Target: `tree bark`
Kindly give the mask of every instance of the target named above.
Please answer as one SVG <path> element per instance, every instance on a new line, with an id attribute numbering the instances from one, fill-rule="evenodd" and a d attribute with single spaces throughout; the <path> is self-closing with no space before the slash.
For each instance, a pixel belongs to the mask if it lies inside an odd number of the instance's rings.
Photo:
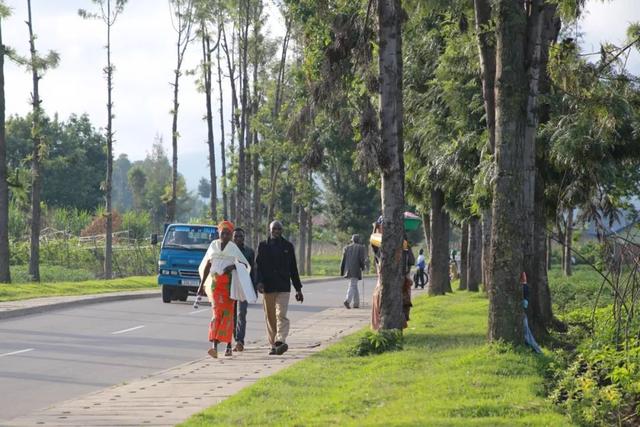
<path id="1" fill-rule="evenodd" d="M 525 139 L 528 81 L 525 66 L 525 42 L 527 23 L 524 9 L 519 1 L 509 0 L 498 0 L 496 18 L 497 47 L 496 52 L 496 88 L 495 92 L 496 110 L 496 177 L 493 191 L 491 257 L 490 274 L 492 281 L 489 291 L 489 321 L 488 336 L 490 343 L 501 340 L 518 345 L 524 342 L 523 324 L 522 291 L 518 285 L 523 266 L 522 248 L 526 226 L 523 222 L 523 178 L 523 156 Z"/>
<path id="2" fill-rule="evenodd" d="M 201 22 L 203 58 L 203 76 L 205 93 L 206 107 L 207 135 L 207 140 L 209 155 L 209 167 L 211 188 L 210 199 L 210 218 L 215 223 L 217 219 L 217 178 L 216 167 L 215 144 L 213 130 L 212 92 L 212 73 L 211 69 L 212 61 L 211 54 L 212 50 L 210 44 L 211 44 L 210 37 L 204 18 Z"/>
<path id="3" fill-rule="evenodd" d="M 11 283 L 10 266 L 10 254 L 8 230 L 9 230 L 9 215 L 8 211 L 9 199 L 9 191 L 7 178 L 8 174 L 6 148 L 5 109 L 5 94 L 4 67 L 5 49 L 2 37 L 2 17 L 0 17 L 0 283 Z"/>
<path id="4" fill-rule="evenodd" d="M 469 225 L 468 276 L 467 287 L 469 291 L 475 292 L 479 291 L 479 287 L 482 280 L 482 234 L 480 218 L 475 216 L 470 219 Z"/>
<path id="5" fill-rule="evenodd" d="M 548 233 L 547 237 L 546 252 L 546 266 L 548 272 L 551 269 L 552 265 L 552 241 L 551 234 Z"/>
<path id="6" fill-rule="evenodd" d="M 450 286 L 449 271 L 449 215 L 444 209 L 445 196 L 442 190 L 431 190 L 431 243 L 430 250 L 431 261 L 429 267 L 429 280 L 427 288 L 429 295 L 444 295 Z"/>
<path id="7" fill-rule="evenodd" d="M 468 272 L 468 268 L 469 236 L 469 221 L 463 221 L 461 227 L 461 253 L 460 278 L 458 290 L 467 290 Z"/>
<path id="8" fill-rule="evenodd" d="M 426 248 L 430 248 L 431 244 L 431 231 L 430 216 L 428 212 L 423 212 L 421 216 L 422 216 L 423 224 L 423 231 L 425 240 L 425 244 Z"/>
<path id="9" fill-rule="evenodd" d="M 495 33 L 491 31 L 491 5 L 490 0 L 474 0 L 475 22 L 481 71 L 482 88 L 488 136 L 487 152 L 492 156 L 495 152 L 495 84 L 496 66 Z M 487 290 L 491 282 L 490 271 L 491 249 L 491 237 L 492 217 L 490 208 L 484 208 L 482 212 L 482 273 L 484 286 Z"/>
<path id="10" fill-rule="evenodd" d="M 482 211 L 482 225 L 481 229 L 482 235 L 482 282 L 484 287 L 484 291 L 487 292 L 491 283 L 490 271 L 491 251 L 491 232 L 492 222 L 490 209 L 486 209 Z"/>
<path id="11" fill-rule="evenodd" d="M 227 188 L 226 152 L 225 145 L 224 107 L 223 97 L 222 72 L 220 58 L 220 51 L 221 47 L 219 42 L 216 50 L 217 64 L 217 79 L 219 94 L 219 109 L 221 157 L 221 171 L 222 175 L 221 178 L 223 198 L 223 219 L 228 220 L 229 218 L 229 204 Z M 219 17 L 218 27 L 218 38 L 220 39 L 222 32 L 222 27 L 224 23 L 221 17 Z"/>
<path id="12" fill-rule="evenodd" d="M 27 0 L 28 12 L 28 19 L 27 24 L 29 32 L 30 56 L 30 65 L 32 76 L 33 93 L 32 94 L 32 124 L 31 135 L 33 142 L 33 146 L 31 164 L 31 206 L 30 229 L 30 245 L 29 276 L 31 281 L 40 282 L 40 277 L 39 264 L 41 220 L 42 173 L 41 168 L 42 154 L 44 149 L 42 138 L 41 120 L 42 116 L 41 103 L 39 92 L 39 81 L 40 79 L 38 61 L 35 45 L 35 38 L 33 32 L 33 25 L 31 9 L 31 1 Z"/>
<path id="13" fill-rule="evenodd" d="M 312 269 L 311 258 L 312 252 L 313 230 L 313 214 L 312 205 L 311 203 L 308 209 L 307 220 L 307 225 L 306 229 L 307 233 L 306 242 L 307 240 L 307 245 L 306 258 L 307 256 L 306 265 L 306 275 L 311 277 L 312 273 Z"/>
<path id="14" fill-rule="evenodd" d="M 222 36 L 223 48 L 226 57 L 229 74 L 229 80 L 231 91 L 232 110 L 231 117 L 231 132 L 230 151 L 232 163 L 234 159 L 235 149 L 235 140 L 236 132 L 240 127 L 240 120 L 238 110 L 238 103 L 237 90 L 235 80 L 235 66 L 233 56 L 233 50 L 234 46 L 232 44 L 232 50 L 230 53 L 227 41 L 224 26 L 222 26 Z M 232 190 L 230 196 L 230 217 L 233 222 L 237 222 L 237 192 Z M 235 44 L 235 36 L 234 34 L 232 42 Z"/>
<path id="15" fill-rule="evenodd" d="M 378 0 L 379 38 L 380 108 L 381 140 L 381 155 L 378 160 L 381 168 L 381 185 L 382 211 L 384 222 L 384 229 L 381 246 L 381 268 L 380 272 L 381 290 L 381 328 L 401 330 L 405 320 L 402 308 L 402 288 L 404 284 L 404 278 L 402 265 L 404 228 L 403 223 L 404 193 L 403 130 L 402 65 L 402 44 L 401 21 L 404 14 L 399 0 Z"/>
<path id="16" fill-rule="evenodd" d="M 106 224 L 104 274 L 104 278 L 108 280 L 112 278 L 112 235 L 113 231 L 112 204 L 112 182 L 113 160 L 113 130 L 112 125 L 113 115 L 112 111 L 113 107 L 112 99 L 113 79 L 113 70 L 111 62 L 111 47 L 110 42 L 111 24 L 111 1 L 107 0 L 107 87 L 108 97 L 107 108 L 108 116 L 106 133 L 107 139 L 107 164 L 105 193 L 106 203 Z"/>
<path id="17" fill-rule="evenodd" d="M 306 212 L 303 206 L 299 206 L 298 211 L 298 222 L 299 226 L 298 235 L 298 256 L 299 270 L 305 273 L 306 269 L 306 248 L 307 250 L 306 237 L 307 236 L 306 229 L 307 223 Z"/>
<path id="18" fill-rule="evenodd" d="M 572 276 L 572 252 L 573 226 L 574 208 L 569 208 L 567 214 L 567 221 L 566 228 L 564 236 L 564 260 L 563 271 L 565 276 Z"/>

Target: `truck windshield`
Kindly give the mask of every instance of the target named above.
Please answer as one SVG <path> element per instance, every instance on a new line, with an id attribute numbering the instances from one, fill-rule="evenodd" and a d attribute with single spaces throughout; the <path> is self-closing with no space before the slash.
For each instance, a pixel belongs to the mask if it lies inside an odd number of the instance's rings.
<path id="1" fill-rule="evenodd" d="M 204 250 L 208 249 L 210 242 L 218 238 L 217 229 L 213 227 L 191 226 L 170 226 L 165 235 L 162 247 L 165 248 L 175 248 L 199 250 Z"/>

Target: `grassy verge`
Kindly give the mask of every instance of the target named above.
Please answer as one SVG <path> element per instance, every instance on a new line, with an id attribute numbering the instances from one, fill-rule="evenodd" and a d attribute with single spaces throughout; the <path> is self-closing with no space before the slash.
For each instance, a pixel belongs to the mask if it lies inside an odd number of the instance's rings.
<path id="1" fill-rule="evenodd" d="M 404 350 L 375 356 L 359 357 L 349 356 L 348 351 L 362 334 L 357 334 L 271 377 L 266 378 L 218 405 L 192 417 L 182 425 L 187 427 L 217 425 L 356 425 L 503 426 L 526 425 L 530 426 L 571 425 L 544 397 L 542 373 L 548 361 L 546 357 L 536 356 L 525 350 L 513 350 L 504 346 L 490 346 L 485 343 L 488 301 L 481 295 L 459 292 L 443 297 L 415 299 L 410 327 L 405 333 Z"/>
<path id="2" fill-rule="evenodd" d="M 28 299 L 41 297 L 94 294 L 111 292 L 153 289 L 157 288 L 157 281 L 156 276 L 138 276 L 109 280 L 101 280 L 75 281 L 48 283 L 44 281 L 40 283 L 8 284 L 0 284 L 0 302 Z"/>
<path id="3" fill-rule="evenodd" d="M 90 271 L 86 269 L 72 268 L 68 268 L 60 266 L 44 265 L 40 265 L 40 272 L 41 282 L 49 283 L 56 282 L 71 282 L 86 281 L 95 279 L 95 275 Z M 31 282 L 28 272 L 28 265 L 21 265 L 19 266 L 11 266 L 11 275 L 13 283 L 27 283 Z"/>
<path id="4" fill-rule="evenodd" d="M 340 273 L 340 269 L 341 255 L 317 255 L 312 257 L 311 263 L 313 276 L 309 277 L 320 276 L 338 276 Z"/>

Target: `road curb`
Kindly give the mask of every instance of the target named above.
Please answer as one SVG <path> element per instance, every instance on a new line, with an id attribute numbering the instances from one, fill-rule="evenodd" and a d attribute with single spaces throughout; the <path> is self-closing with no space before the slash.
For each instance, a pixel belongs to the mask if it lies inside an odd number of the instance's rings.
<path id="1" fill-rule="evenodd" d="M 151 291 L 139 291 L 127 293 L 120 293 L 116 295 L 112 294 L 101 294 L 69 297 L 74 299 L 70 300 L 48 303 L 21 308 L 11 309 L 0 311 L 0 319 L 5 319 L 17 317 L 68 308 L 76 306 L 93 304 L 107 302 L 157 297 L 161 294 L 155 289 Z"/>
<path id="2" fill-rule="evenodd" d="M 20 308 L 2 310 L 0 305 L 0 320 L 57 310 L 67 308 L 78 306 L 107 302 L 158 297 L 161 292 L 157 289 L 154 290 L 136 291 L 115 294 L 111 293 L 75 296 L 68 296 L 68 300 L 52 302 L 41 301 L 43 303 Z M 302 285 L 335 281 L 343 278 L 335 275 L 334 277 L 329 277 L 305 279 L 302 280 Z M 7 304 L 14 303 L 18 304 L 22 301 L 11 301 Z M 21 300 L 28 304 L 34 300 Z M 61 297 L 53 297 L 52 298 L 58 299 Z"/>

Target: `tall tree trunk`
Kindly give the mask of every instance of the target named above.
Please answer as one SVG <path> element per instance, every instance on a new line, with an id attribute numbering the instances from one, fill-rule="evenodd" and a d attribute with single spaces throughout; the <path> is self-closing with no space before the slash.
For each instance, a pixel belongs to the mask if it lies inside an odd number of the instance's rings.
<path id="1" fill-rule="evenodd" d="M 461 249 L 460 278 L 458 290 L 467 290 L 468 276 L 468 267 L 469 235 L 469 221 L 463 221 L 461 227 Z"/>
<path id="2" fill-rule="evenodd" d="M 543 181 L 542 175 L 538 173 L 535 196 L 536 202 L 534 232 L 534 253 L 533 268 L 531 272 L 528 276 L 529 292 L 529 308 L 528 313 L 529 326 L 537 339 L 542 339 L 547 336 L 547 332 L 548 328 L 553 326 L 553 315 L 550 290 L 549 288 L 546 264 L 546 242 L 547 244 L 545 197 L 544 193 L 545 185 Z"/>
<path id="3" fill-rule="evenodd" d="M 248 72 L 248 34 L 250 9 L 250 1 L 244 0 L 239 3 L 239 26 L 238 30 L 239 34 L 238 40 L 239 48 L 239 79 L 241 83 L 240 92 L 240 106 L 241 110 L 239 127 L 238 132 L 238 159 L 237 178 L 236 209 L 237 215 L 236 222 L 243 226 L 247 216 L 245 211 L 247 192 L 247 183 L 246 150 L 248 138 L 248 131 L 247 127 L 248 123 L 248 91 L 249 87 Z"/>
<path id="4" fill-rule="evenodd" d="M 231 51 L 229 49 L 226 37 L 226 33 L 223 26 L 222 34 L 223 49 L 226 57 L 229 75 L 229 80 L 231 91 L 232 110 L 231 119 L 231 137 L 230 152 L 233 164 L 235 153 L 235 144 L 236 132 L 239 132 L 241 128 L 239 107 L 236 83 L 236 69 L 234 55 L 236 36 L 234 32 L 233 37 Z M 236 190 L 231 190 L 230 201 L 230 215 L 233 222 L 238 222 L 238 216 L 242 214 L 238 210 L 238 184 L 236 184 Z M 236 180 L 238 181 L 240 175 L 236 174 Z M 240 146 L 240 141 L 237 142 Z"/>
<path id="5" fill-rule="evenodd" d="M 27 0 L 28 12 L 28 19 L 27 24 L 29 32 L 30 56 L 30 66 L 32 74 L 32 83 L 33 87 L 32 100 L 32 124 L 31 135 L 33 142 L 33 147 L 31 163 L 31 206 L 30 229 L 30 248 L 29 271 L 30 280 L 40 282 L 39 259 L 39 252 L 40 247 L 39 243 L 41 227 L 41 211 L 42 177 L 41 165 L 42 155 L 44 149 L 43 145 L 41 123 L 42 114 L 41 105 L 41 101 L 39 95 L 39 67 L 37 63 L 38 60 L 35 45 L 35 38 L 33 32 L 33 25 L 31 9 L 31 1 Z"/>
<path id="6" fill-rule="evenodd" d="M 225 145 L 224 106 L 223 97 L 222 76 L 222 72 L 220 58 L 220 44 L 219 42 L 216 50 L 217 64 L 217 73 L 218 77 L 217 79 L 219 94 L 219 104 L 221 151 L 221 164 L 222 174 L 221 178 L 223 198 L 223 217 L 225 220 L 229 219 L 229 204 L 227 186 L 226 154 Z M 219 26 L 218 32 L 219 30 L 218 38 L 220 39 L 224 22 L 220 16 L 218 24 Z"/>
<path id="7" fill-rule="evenodd" d="M 523 269 L 527 274 L 528 279 L 536 276 L 536 280 L 528 280 L 529 294 L 529 300 L 528 321 L 539 340 L 544 334 L 544 324 L 537 319 L 536 310 L 539 310 L 539 280 L 536 262 L 535 245 L 535 229 L 536 155 L 536 137 L 539 120 L 538 113 L 538 106 L 539 84 L 541 73 L 540 63 L 543 46 L 542 33 L 544 13 L 542 13 L 542 0 L 531 0 L 527 6 L 527 40 L 525 50 L 529 89 L 526 108 L 527 119 L 526 124 L 523 157 L 523 193 L 522 222 L 524 229 L 524 237 L 522 251 L 524 256 L 523 263 Z"/>
<path id="8" fill-rule="evenodd" d="M 475 21 L 481 70 L 482 89 L 486 118 L 488 141 L 487 152 L 492 155 L 495 151 L 495 85 L 496 65 L 495 34 L 491 29 L 491 5 L 490 0 L 474 0 Z M 487 290 L 490 283 L 491 238 L 492 216 L 490 208 L 483 208 L 482 213 L 482 267 L 483 283 Z"/>
<path id="9" fill-rule="evenodd" d="M 8 204 L 9 206 L 9 194 L 7 177 L 8 175 L 6 147 L 5 110 L 4 68 L 5 48 L 3 44 L 2 33 L 2 18 L 0 15 L 0 283 L 11 283 L 10 268 L 9 264 L 10 260 L 9 238 L 8 234 L 9 224 Z"/>
<path id="10" fill-rule="evenodd" d="M 563 271 L 565 276 L 572 276 L 572 246 L 573 232 L 574 210 L 573 208 L 569 208 L 567 215 L 567 221 L 565 233 L 564 250 L 564 262 Z"/>
<path id="11" fill-rule="evenodd" d="M 306 212 L 303 206 L 299 206 L 298 211 L 298 216 L 299 230 L 298 237 L 298 259 L 299 267 L 300 271 L 305 272 L 306 270 L 306 251 L 307 247 L 306 242 L 306 235 L 307 237 L 306 229 L 307 223 Z"/>
<path id="12" fill-rule="evenodd" d="M 212 62 L 211 54 L 212 50 L 210 44 L 211 44 L 210 37 L 205 21 L 201 21 L 203 59 L 203 72 L 205 93 L 206 107 L 207 135 L 207 140 L 209 155 L 209 167 L 211 188 L 210 197 L 210 217 L 214 223 L 217 219 L 217 179 L 216 166 L 215 145 L 213 129 L 212 91 L 212 72 L 211 68 Z"/>
<path id="13" fill-rule="evenodd" d="M 438 189 L 431 191 L 431 245 L 429 250 L 431 258 L 429 269 L 429 282 L 427 287 L 429 295 L 444 295 L 450 286 L 449 269 L 449 215 L 444 209 L 444 192 Z"/>
<path id="14" fill-rule="evenodd" d="M 431 245 L 431 231 L 430 216 L 428 212 L 422 212 L 421 217 L 422 215 L 423 225 L 423 230 L 425 241 L 425 245 L 428 251 Z"/>
<path id="15" fill-rule="evenodd" d="M 492 222 L 490 209 L 486 209 L 482 211 L 482 224 L 481 228 L 482 236 L 482 281 L 485 292 L 488 291 L 491 281 L 489 271 L 491 256 L 491 232 Z"/>
<path id="16" fill-rule="evenodd" d="M 529 258 L 524 258 L 532 262 L 525 262 L 529 280 L 529 305 L 528 316 L 529 324 L 535 336 L 540 340 L 546 338 L 548 328 L 554 326 L 554 320 L 547 273 L 547 253 L 546 249 L 547 237 L 547 219 L 545 201 L 545 189 L 546 185 L 543 170 L 548 162 L 545 148 L 534 150 L 540 154 L 534 155 L 536 162 L 533 217 L 534 221 L 532 245 L 533 255 Z M 539 16 L 539 52 L 533 51 L 533 57 L 529 79 L 539 81 L 537 88 L 541 96 L 549 94 L 551 89 L 551 82 L 547 71 L 550 45 L 555 43 L 560 30 L 560 20 L 556 15 L 556 5 L 546 4 L 542 7 Z M 539 107 L 536 100 L 531 101 L 531 94 L 536 89 L 535 84 L 531 82 L 529 107 L 534 104 L 529 114 L 530 128 L 532 119 L 536 123 L 547 123 L 550 116 L 550 105 L 543 97 Z M 528 134 L 535 145 L 535 129 L 530 129 Z M 533 3 L 532 7 L 539 6 Z"/>
<path id="17" fill-rule="evenodd" d="M 112 98 L 113 80 L 113 70 L 111 62 L 111 58 L 110 31 L 112 23 L 108 20 L 107 25 L 107 87 L 108 97 L 107 108 L 108 116 L 106 133 L 107 139 L 107 164 L 105 192 L 106 202 L 106 224 L 104 274 L 104 278 L 108 280 L 112 278 L 112 238 L 113 228 L 112 205 L 112 183 L 113 161 L 113 130 L 112 125 L 113 115 L 112 111 L 113 107 Z M 111 1 L 107 0 L 107 16 L 110 21 L 111 17 Z"/>
<path id="18" fill-rule="evenodd" d="M 470 219 L 469 226 L 469 232 L 468 279 L 467 287 L 469 291 L 475 292 L 479 291 L 479 286 L 482 280 L 482 235 L 481 222 L 479 217 L 474 216 Z"/>
<path id="19" fill-rule="evenodd" d="M 262 205 L 260 187 L 260 150 L 258 149 L 259 137 L 257 130 L 253 130 L 250 137 L 252 140 L 251 146 L 252 162 L 251 166 L 252 170 L 251 174 L 253 186 L 253 203 L 248 205 L 248 214 L 252 219 L 252 240 L 256 248 L 258 244 L 263 230 L 261 223 L 261 219 Z M 252 117 L 256 117 L 259 109 L 260 97 L 258 81 L 259 77 L 259 70 L 261 58 L 258 41 L 260 37 L 260 32 L 262 27 L 261 18 L 263 11 L 263 5 L 262 0 L 257 3 L 255 11 L 253 33 L 254 44 L 253 59 L 253 97 L 251 111 Z"/>
<path id="20" fill-rule="evenodd" d="M 546 255 L 546 268 L 548 272 L 551 269 L 552 265 L 552 238 L 550 233 L 547 233 Z"/>
<path id="21" fill-rule="evenodd" d="M 525 43 L 527 24 L 524 8 L 517 0 L 498 0 L 496 18 L 497 47 L 496 52 L 496 88 L 495 92 L 496 112 L 496 177 L 493 191 L 492 232 L 492 255 L 490 273 L 492 283 L 489 289 L 489 331 L 488 336 L 490 343 L 500 340 L 518 345 L 524 342 L 523 324 L 522 291 L 518 285 L 523 266 L 522 248 L 526 226 L 523 222 L 523 191 L 524 187 L 523 164 L 523 157 L 527 119 L 526 114 L 528 81 L 525 66 Z"/>
<path id="22" fill-rule="evenodd" d="M 379 161 L 382 173 L 381 180 L 382 212 L 384 220 L 384 229 L 381 246 L 381 329 L 402 329 L 405 320 L 402 307 L 402 288 L 404 281 L 403 269 L 401 264 L 404 229 L 403 222 L 404 194 L 403 130 L 402 75 L 402 45 L 401 22 L 404 12 L 401 8 L 400 0 L 378 0 L 379 38 L 380 106 L 380 117 L 382 146 Z"/>
<path id="23" fill-rule="evenodd" d="M 313 204 L 310 204 L 308 208 L 306 232 L 307 232 L 306 240 L 307 244 L 306 257 L 307 257 L 306 264 L 306 275 L 311 277 L 312 273 L 312 269 L 311 258 L 312 253 L 313 229 L 313 212 L 312 208 Z"/>

